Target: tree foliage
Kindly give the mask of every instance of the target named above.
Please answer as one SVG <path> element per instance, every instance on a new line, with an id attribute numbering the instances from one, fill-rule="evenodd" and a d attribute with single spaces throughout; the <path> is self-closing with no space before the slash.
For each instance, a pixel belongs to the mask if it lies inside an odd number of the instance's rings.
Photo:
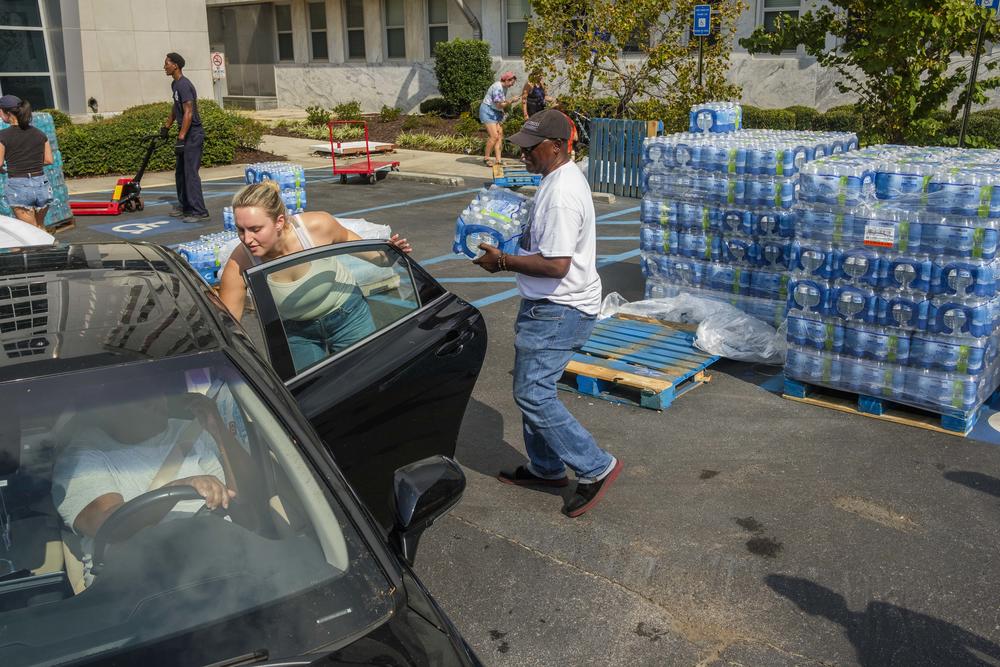
<path id="1" fill-rule="evenodd" d="M 795 18 L 781 17 L 774 33 L 768 33 L 761 27 L 739 43 L 753 53 L 767 52 L 775 54 L 800 44 L 823 66 L 839 72 L 838 91 L 858 95 L 858 106 L 868 125 L 862 130 L 870 141 L 925 143 L 942 133 L 945 124 L 934 112 L 945 106 L 953 93 L 960 92 L 957 103 L 951 107 L 950 118 L 956 117 L 962 106 L 979 28 L 990 13 L 967 0 L 829 0 L 829 4 Z M 1000 87 L 1000 77 L 987 76 L 977 83 L 973 98 L 976 103 L 986 103 L 986 91 Z M 1000 24 L 988 19 L 985 34 L 986 42 L 995 42 L 1000 35 Z M 997 61 L 984 65 L 989 73 L 996 69 Z M 827 49 L 827 34 L 835 38 Z"/>
<path id="2" fill-rule="evenodd" d="M 615 115 L 624 116 L 633 104 L 655 102 L 666 115 L 685 115 L 691 104 L 712 99 L 739 99 L 740 89 L 726 80 L 737 20 L 747 6 L 743 0 L 713 0 L 713 36 L 704 41 L 703 84 L 699 86 L 697 78 L 699 39 L 690 36 L 694 5 L 705 0 L 675 0 L 669 4 L 653 0 L 532 0 L 533 13 L 525 36 L 523 56 L 527 70 L 538 68 L 547 73 L 550 81 L 563 83 L 568 92 L 566 106 L 589 111 L 599 96 L 612 95 L 617 100 Z M 630 53 L 622 54 L 622 46 L 628 46 Z"/>

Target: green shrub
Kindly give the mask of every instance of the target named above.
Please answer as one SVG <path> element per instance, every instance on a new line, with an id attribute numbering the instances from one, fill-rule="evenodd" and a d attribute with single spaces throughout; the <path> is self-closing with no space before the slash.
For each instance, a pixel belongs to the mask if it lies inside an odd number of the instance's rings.
<path id="1" fill-rule="evenodd" d="M 1000 115 L 986 111 L 977 111 L 970 114 L 966 134 L 966 147 L 1000 147 Z M 961 117 L 948 124 L 945 135 L 956 138 L 960 135 L 961 123 Z M 975 146 L 968 140 L 972 137 L 979 138 Z"/>
<path id="2" fill-rule="evenodd" d="M 70 116 L 62 111 L 52 108 L 38 110 L 51 115 L 56 128 L 66 127 L 67 126 L 72 125 L 72 120 Z"/>
<path id="3" fill-rule="evenodd" d="M 82 125 L 68 125 L 56 130 L 64 161 L 64 173 L 68 176 L 115 174 L 133 174 L 140 164 L 147 146 L 145 138 L 156 134 L 170 112 L 172 102 L 161 102 L 129 108 L 116 117 Z M 258 149 L 265 127 L 256 121 L 222 109 L 214 101 L 202 99 L 197 102 L 206 137 L 201 164 L 207 166 L 232 163 L 237 148 Z M 160 144 L 151 157 L 148 170 L 167 170 L 174 168 L 175 160 L 172 141 L 167 141 Z M 177 123 L 172 132 L 176 137 Z"/>
<path id="4" fill-rule="evenodd" d="M 437 43 L 435 50 L 435 73 L 440 91 L 448 106 L 444 113 L 452 113 L 469 107 L 471 103 L 482 99 L 486 91 L 494 81 L 494 75 L 488 42 L 478 40 L 470 40 L 454 39 L 447 42 Z"/>
<path id="5" fill-rule="evenodd" d="M 793 114 L 795 118 L 795 130 L 809 130 L 813 129 L 813 123 L 815 119 L 821 112 L 811 107 L 800 105 L 796 105 L 785 108 L 784 110 Z"/>
<path id="6" fill-rule="evenodd" d="M 427 114 L 444 115 L 450 111 L 450 105 L 443 97 L 434 97 L 433 98 L 429 98 L 420 103 L 419 110 L 422 114 Z M 475 106 L 478 110 L 478 101 Z"/>
<path id="7" fill-rule="evenodd" d="M 854 132 L 858 133 L 862 130 L 861 121 L 861 117 L 851 106 L 851 110 L 840 108 L 836 110 L 831 110 L 817 116 L 814 120 L 814 129 L 822 131 L 845 132 Z"/>
<path id="8" fill-rule="evenodd" d="M 339 120 L 362 120 L 362 115 L 360 101 L 352 100 L 341 104 L 335 105 L 332 110 L 333 116 Z"/>
<path id="9" fill-rule="evenodd" d="M 521 129 L 526 119 L 524 117 L 522 108 L 518 105 L 514 105 L 509 108 L 509 113 L 502 124 L 503 132 L 505 137 L 510 137 Z"/>
<path id="10" fill-rule="evenodd" d="M 379 114 L 379 120 L 382 122 L 391 122 L 397 120 L 402 114 L 402 109 L 398 107 L 388 107 L 387 105 L 383 105 Z"/>
<path id="11" fill-rule="evenodd" d="M 845 105 L 840 105 L 829 108 L 826 112 L 827 113 L 833 112 L 836 113 L 846 112 L 851 113 L 857 113 L 858 111 L 856 104 L 843 104 Z"/>
<path id="12" fill-rule="evenodd" d="M 307 116 L 306 122 L 310 125 L 319 126 L 325 126 L 330 119 L 330 112 L 323 107 L 318 105 L 316 106 L 310 106 L 305 109 Z"/>
<path id="13" fill-rule="evenodd" d="M 423 133 L 404 133 L 398 135 L 395 143 L 401 148 L 453 153 L 482 155 L 485 149 L 485 139 L 477 137 L 445 136 L 440 136 Z M 505 143 L 503 153 L 506 157 L 520 157 L 520 149 L 509 143 Z"/>
<path id="14" fill-rule="evenodd" d="M 796 117 L 794 113 L 784 109 L 765 109 L 747 105 L 742 107 L 742 122 L 744 128 L 753 129 L 795 130 L 796 125 Z"/>
<path id="15" fill-rule="evenodd" d="M 474 136 L 478 134 L 482 128 L 482 126 L 479 121 L 467 112 L 460 115 L 459 119 L 454 128 L 456 133 L 463 136 Z"/>

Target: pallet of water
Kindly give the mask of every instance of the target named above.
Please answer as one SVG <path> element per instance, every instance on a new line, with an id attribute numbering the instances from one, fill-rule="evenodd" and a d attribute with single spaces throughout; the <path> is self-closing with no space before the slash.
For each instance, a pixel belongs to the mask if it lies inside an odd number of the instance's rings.
<path id="1" fill-rule="evenodd" d="M 692 106 L 689 113 L 689 132 L 696 133 L 720 133 L 733 132 L 742 129 L 742 107 L 737 103 L 726 101 L 697 104 Z"/>
<path id="2" fill-rule="evenodd" d="M 644 193 L 640 215 L 641 267 L 647 279 L 646 294 L 650 298 L 690 293 L 727 302 L 777 327 L 783 320 L 786 307 L 789 265 L 793 258 L 795 223 L 793 207 L 797 201 L 800 171 L 818 155 L 837 154 L 857 148 L 857 137 L 851 134 L 751 130 L 720 134 L 677 134 L 647 139 L 644 146 Z"/>
<path id="3" fill-rule="evenodd" d="M 290 213 L 294 214 L 303 212 L 307 204 L 306 191 L 306 181 L 304 168 L 300 165 L 284 162 L 265 162 L 248 165 L 245 169 L 245 183 L 250 184 L 265 181 L 274 181 L 279 185 L 283 202 Z"/>
<path id="4" fill-rule="evenodd" d="M 879 146 L 810 163 L 803 171 L 790 269 L 788 327 L 789 352 L 785 372 L 790 381 L 836 389 L 932 411 L 951 418 L 949 430 L 964 431 L 971 427 L 982 403 L 993 394 L 1000 379 L 998 332 L 1000 325 L 1000 261 L 997 257 L 1000 218 L 1000 151 L 964 151 L 956 149 Z"/>
<path id="5" fill-rule="evenodd" d="M 213 286 L 218 284 L 220 270 L 233 250 L 240 242 L 235 230 L 227 230 L 204 235 L 195 240 L 177 245 L 172 247 L 208 284 Z"/>
<path id="6" fill-rule="evenodd" d="M 506 253 L 515 253 L 523 230 L 528 222 L 531 211 L 532 199 L 508 189 L 494 185 L 489 188 L 482 188 L 457 219 L 452 252 L 474 258 L 481 256 L 484 252 L 478 245 L 485 243 L 499 248 Z"/>

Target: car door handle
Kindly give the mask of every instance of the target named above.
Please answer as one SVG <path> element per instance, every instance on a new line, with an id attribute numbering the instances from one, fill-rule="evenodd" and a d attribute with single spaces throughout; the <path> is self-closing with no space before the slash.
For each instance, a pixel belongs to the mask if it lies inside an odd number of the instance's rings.
<path id="1" fill-rule="evenodd" d="M 464 349 L 464 345 L 475 337 L 475 330 L 469 329 L 460 334 L 451 331 L 446 337 L 446 342 L 436 350 L 437 357 L 451 357 L 459 355 Z"/>

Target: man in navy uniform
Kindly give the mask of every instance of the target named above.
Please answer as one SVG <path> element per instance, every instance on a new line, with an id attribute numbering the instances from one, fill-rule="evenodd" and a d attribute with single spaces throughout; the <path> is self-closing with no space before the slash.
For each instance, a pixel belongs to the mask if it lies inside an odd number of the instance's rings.
<path id="1" fill-rule="evenodd" d="M 160 131 L 160 136 L 165 139 L 175 119 L 179 119 L 179 130 L 175 147 L 176 160 L 175 175 L 178 203 L 171 211 L 172 216 L 182 218 L 184 222 L 197 223 L 210 217 L 204 202 L 199 171 L 205 137 L 197 107 L 197 93 L 193 84 L 182 72 L 186 60 L 179 54 L 172 52 L 167 54 L 164 63 L 164 72 L 173 79 L 171 84 L 173 104 L 170 115 Z"/>

